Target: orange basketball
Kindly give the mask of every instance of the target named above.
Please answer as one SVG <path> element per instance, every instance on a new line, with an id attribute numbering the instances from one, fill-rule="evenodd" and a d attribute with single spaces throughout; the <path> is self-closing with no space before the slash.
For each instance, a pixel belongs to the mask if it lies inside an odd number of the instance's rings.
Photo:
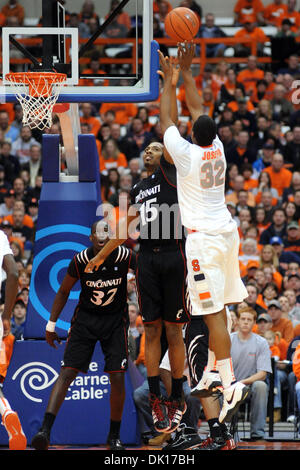
<path id="1" fill-rule="evenodd" d="M 178 42 L 189 41 L 193 39 L 196 35 L 198 31 L 200 26 L 198 17 L 193 11 L 188 8 L 183 7 L 175 8 L 168 13 L 165 19 L 165 31 L 168 36 L 172 39 Z"/>

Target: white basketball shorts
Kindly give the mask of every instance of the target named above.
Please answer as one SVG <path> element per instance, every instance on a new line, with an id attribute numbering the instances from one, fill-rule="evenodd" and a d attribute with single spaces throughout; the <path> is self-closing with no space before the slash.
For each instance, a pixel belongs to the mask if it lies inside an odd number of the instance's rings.
<path id="1" fill-rule="evenodd" d="M 192 315 L 204 315 L 218 312 L 222 310 L 226 304 L 241 303 L 248 295 L 247 291 L 240 277 L 238 254 L 240 241 L 237 229 L 227 233 L 215 234 L 214 235 L 200 232 L 193 232 L 188 235 L 186 243 L 186 252 L 188 275 L 188 292 Z"/>

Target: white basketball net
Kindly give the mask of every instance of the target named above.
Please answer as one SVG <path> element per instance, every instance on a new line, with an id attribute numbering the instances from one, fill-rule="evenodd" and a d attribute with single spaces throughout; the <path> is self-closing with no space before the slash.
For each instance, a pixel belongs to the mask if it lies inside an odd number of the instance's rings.
<path id="1" fill-rule="evenodd" d="M 24 125 L 28 126 L 32 129 L 36 128 L 40 130 L 52 127 L 52 118 L 53 108 L 58 98 L 62 87 L 65 83 L 67 76 L 62 74 L 47 72 L 31 72 L 29 73 L 11 73 L 6 75 L 6 79 L 12 84 L 13 90 L 15 95 L 22 107 L 23 111 L 23 117 L 22 121 Z"/>

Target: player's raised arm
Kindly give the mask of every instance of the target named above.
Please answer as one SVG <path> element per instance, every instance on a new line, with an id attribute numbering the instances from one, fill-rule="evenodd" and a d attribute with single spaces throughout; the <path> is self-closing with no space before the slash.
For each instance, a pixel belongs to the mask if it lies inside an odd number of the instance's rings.
<path id="1" fill-rule="evenodd" d="M 199 116 L 203 114 L 202 100 L 198 92 L 193 75 L 191 69 L 191 64 L 195 54 L 195 44 L 186 42 L 183 44 L 179 44 L 178 49 L 178 60 L 182 74 L 183 81 L 184 81 L 187 106 L 191 115 L 193 121 L 195 121 Z"/>
<path id="2" fill-rule="evenodd" d="M 164 82 L 163 91 L 161 96 L 160 109 L 160 121 L 163 134 L 168 127 L 175 125 L 174 121 L 172 119 L 172 85 L 173 67 L 172 62 L 169 57 L 164 57 L 160 50 L 158 51 L 159 55 L 161 70 L 163 74 L 164 78 Z"/>
<path id="3" fill-rule="evenodd" d="M 170 61 L 172 65 L 172 71 L 171 94 L 171 119 L 177 127 L 178 123 L 178 116 L 177 95 L 176 93 L 177 89 L 177 85 L 180 73 L 180 69 L 177 58 L 172 57 L 171 56 Z M 174 164 L 174 162 L 168 151 L 164 147 L 164 156 L 167 162 Z M 157 72 L 162 76 L 163 80 L 164 78 L 164 74 L 161 70 Z"/>

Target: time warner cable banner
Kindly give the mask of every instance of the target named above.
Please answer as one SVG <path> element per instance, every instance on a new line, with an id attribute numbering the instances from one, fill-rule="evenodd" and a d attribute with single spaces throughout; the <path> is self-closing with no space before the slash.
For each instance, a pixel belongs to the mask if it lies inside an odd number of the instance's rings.
<path id="1" fill-rule="evenodd" d="M 16 341 L 12 358 L 4 384 L 3 390 L 11 405 L 18 412 L 29 446 L 33 436 L 40 428 L 52 388 L 58 376 L 65 346 L 65 341 L 55 349 L 51 348 L 45 341 L 35 340 Z M 70 387 L 65 400 L 58 414 L 51 433 L 51 445 L 92 445 L 105 444 L 109 430 L 110 414 L 110 405 L 109 400 L 110 388 L 109 375 L 103 372 L 104 364 L 104 359 L 99 343 L 96 348 L 87 374 L 79 374 Z M 121 440 L 128 445 L 136 445 L 140 443 L 137 414 L 133 399 L 133 388 L 130 373 L 126 372 L 125 378 L 126 390 L 126 397 L 121 430 Z M 8 445 L 8 437 L 4 427 L 0 425 L 0 445 Z"/>

